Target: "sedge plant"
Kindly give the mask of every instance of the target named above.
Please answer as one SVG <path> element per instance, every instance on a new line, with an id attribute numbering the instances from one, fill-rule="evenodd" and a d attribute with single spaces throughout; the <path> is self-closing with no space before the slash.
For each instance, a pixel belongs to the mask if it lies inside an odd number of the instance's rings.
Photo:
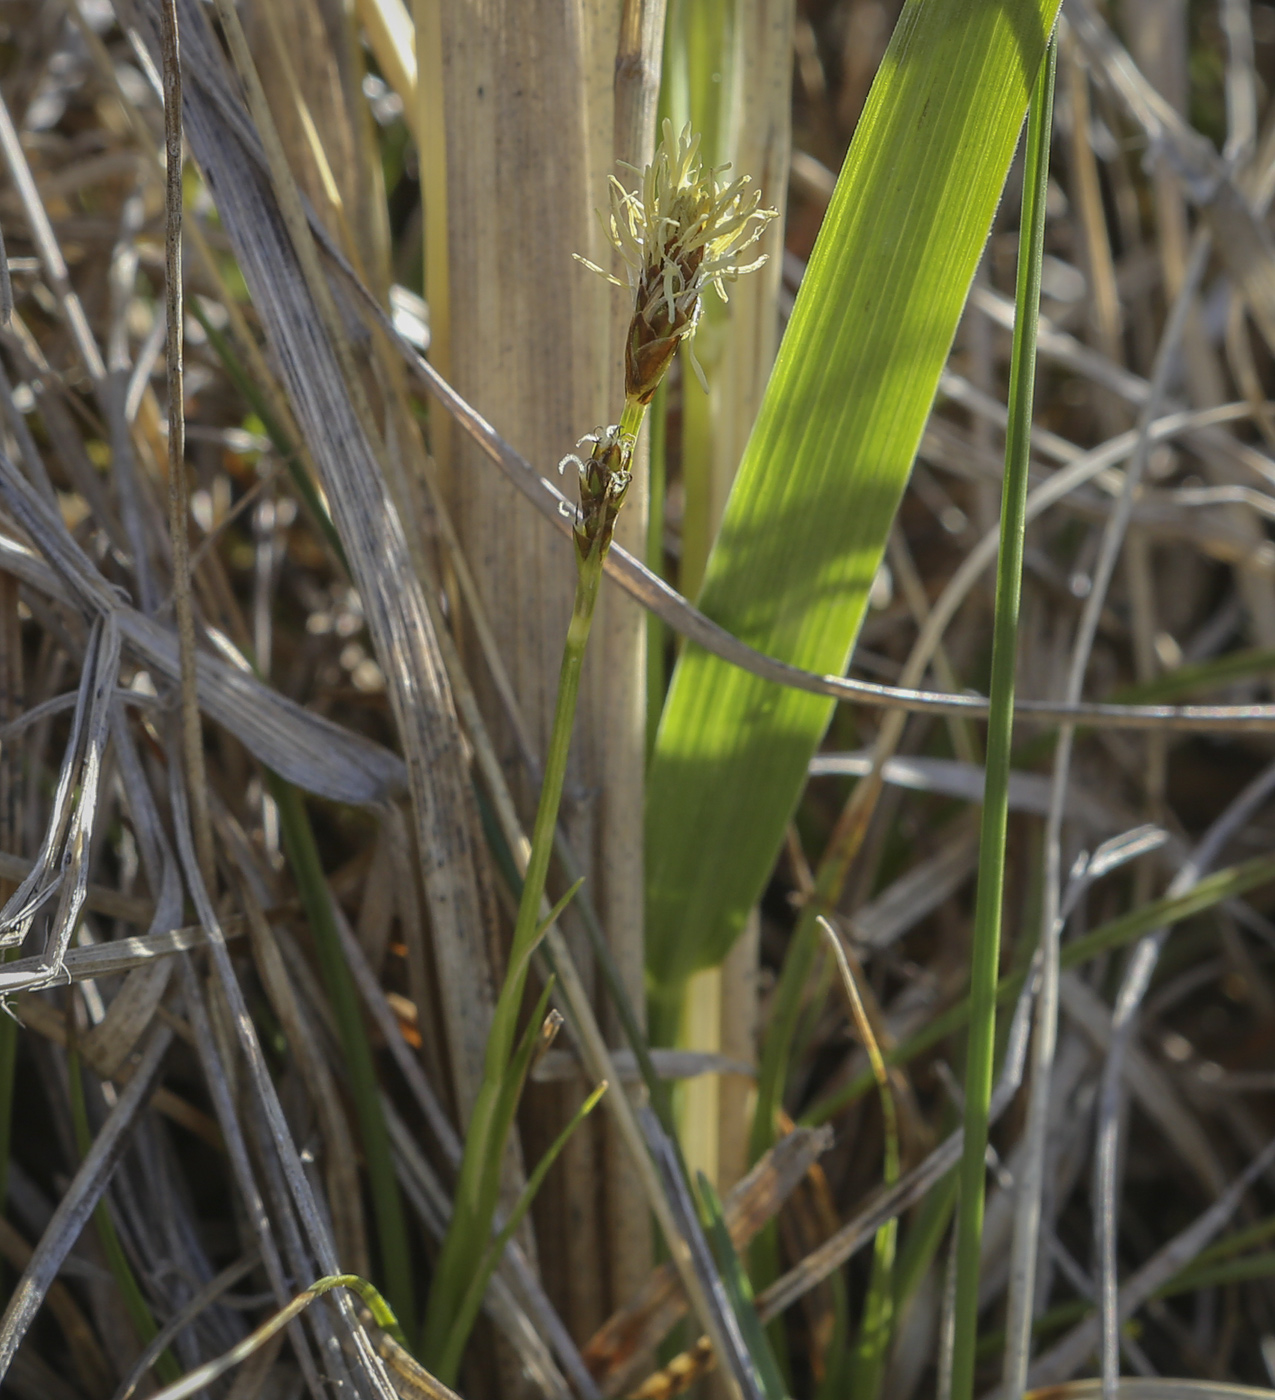
<path id="1" fill-rule="evenodd" d="M 775 211 L 764 210 L 745 176 L 726 183 L 723 170 L 703 166 L 698 139 L 687 127 L 677 136 L 666 121 L 662 140 L 635 193 L 613 178 L 609 213 L 603 217 L 604 232 L 626 266 L 627 284 L 582 258 L 578 260 L 633 294 L 634 306 L 624 346 L 624 406 L 618 423 L 585 435 L 580 444 L 586 455 L 569 454 L 559 466 L 576 465 L 580 503 L 573 519 L 577 585 L 563 652 L 553 724 L 509 959 L 487 1038 L 483 1076 L 467 1130 L 450 1224 L 441 1246 L 425 1316 L 422 1344 L 423 1361 L 447 1384 L 454 1379 L 473 1318 L 474 1260 L 487 1257 L 507 1141 L 522 1085 L 526 1059 L 515 1033 L 533 953 L 562 906 L 542 922 L 540 912 L 552 852 L 583 664 L 605 560 L 631 479 L 633 451 L 647 410 L 679 346 L 693 336 L 709 285 L 725 298 L 725 283 L 761 264 L 741 261 Z"/>

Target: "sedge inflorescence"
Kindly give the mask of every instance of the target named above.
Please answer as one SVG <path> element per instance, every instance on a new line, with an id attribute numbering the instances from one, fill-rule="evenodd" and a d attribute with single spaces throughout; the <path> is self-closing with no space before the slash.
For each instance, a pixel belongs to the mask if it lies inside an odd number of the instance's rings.
<path id="1" fill-rule="evenodd" d="M 635 441 L 618 424 L 600 428 L 581 439 L 577 446 L 592 448 L 586 458 L 571 452 L 559 464 L 560 474 L 569 463 L 578 467 L 580 504 L 573 521 L 576 546 L 581 558 L 588 558 L 595 550 L 602 556 L 609 549 L 617 517 L 631 482 L 630 464 Z"/>
<path id="2" fill-rule="evenodd" d="M 724 177 L 730 166 L 705 167 L 700 156 L 700 138 L 687 126 L 675 137 L 671 122 L 664 120 L 662 140 L 635 193 L 612 176 L 609 213 L 600 215 L 607 238 L 623 257 L 635 308 L 625 346 L 626 400 L 637 405 L 649 403 L 680 342 L 693 335 L 702 311 L 701 296 L 709 285 L 726 301 L 726 283 L 763 265 L 766 255 L 742 261 L 777 211 L 760 207 L 760 195 L 746 175 L 729 182 Z M 584 258 L 578 259 L 620 287 L 626 285 Z"/>

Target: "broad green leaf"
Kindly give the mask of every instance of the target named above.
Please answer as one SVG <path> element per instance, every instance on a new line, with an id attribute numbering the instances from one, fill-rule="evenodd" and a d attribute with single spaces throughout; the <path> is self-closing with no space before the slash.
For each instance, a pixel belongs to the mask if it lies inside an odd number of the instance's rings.
<path id="1" fill-rule="evenodd" d="M 844 671 L 1015 147 L 1059 0 L 908 0 L 873 87 L 812 257 L 711 556 L 699 606 L 754 647 L 822 673 Z M 769 874 L 811 757 L 830 718 L 832 701 L 764 683 L 688 644 L 677 666 L 652 756 L 647 798 L 648 964 L 655 1032 L 668 1034 L 679 987 L 689 974 L 724 957 Z"/>

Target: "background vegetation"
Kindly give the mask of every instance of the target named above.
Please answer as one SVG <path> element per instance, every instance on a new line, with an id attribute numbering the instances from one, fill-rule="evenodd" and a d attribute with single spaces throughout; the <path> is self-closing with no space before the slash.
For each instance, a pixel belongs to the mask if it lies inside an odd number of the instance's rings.
<path id="1" fill-rule="evenodd" d="M 25 1397 L 446 1395 L 422 1362 L 473 1397 L 709 1394 L 908 1400 L 1058 1385 L 1161 1400 L 1275 1386 L 1275 983 L 1275 751 L 1275 418 L 1272 414 L 1275 6 L 1243 0 L 1066 0 L 1058 26 L 1052 119 L 1046 75 L 1058 0 L 497 0 L 475 7 L 444 0 L 2 0 L 0 20 L 0 712 L 0 1080 L 0 1392 Z M 535 955 L 517 1027 L 503 986 L 576 583 L 557 462 L 619 411 L 629 298 L 571 261 L 573 253 L 621 273 L 597 219 L 613 170 L 632 188 L 664 119 L 700 132 L 705 162 L 751 176 L 770 207 L 765 266 L 705 303 L 691 359 L 685 346 L 650 410 L 592 629 L 541 919 L 578 884 Z M 498 1235 L 470 1216 L 434 1278 L 494 1016 L 513 1134 L 482 1166 Z"/>

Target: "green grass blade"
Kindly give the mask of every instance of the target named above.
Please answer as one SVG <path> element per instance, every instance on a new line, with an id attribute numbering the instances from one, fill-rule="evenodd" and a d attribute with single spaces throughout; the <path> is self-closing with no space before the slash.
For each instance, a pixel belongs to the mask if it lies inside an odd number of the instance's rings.
<path id="1" fill-rule="evenodd" d="M 407 1226 L 382 1109 L 374 1060 L 354 987 L 346 964 L 315 839 L 300 790 L 267 771 L 268 786 L 278 808 L 285 848 L 311 929 L 325 987 L 332 1006 L 346 1060 L 366 1164 L 388 1298 L 399 1318 L 414 1319 L 414 1292 Z"/>
<path id="2" fill-rule="evenodd" d="M 512 1127 L 527 1076 L 538 1048 L 550 1041 L 556 1026 L 546 1025 L 545 1019 L 553 984 L 552 977 L 546 982 L 509 1062 L 501 1085 L 494 1117 L 496 1140 L 505 1141 Z M 502 1166 L 502 1155 L 493 1155 L 485 1164 L 486 1188 L 493 1199 L 498 1198 Z"/>
<path id="3" fill-rule="evenodd" d="M 965 1135 L 961 1164 L 956 1257 L 955 1338 L 952 1363 L 951 1400 L 968 1400 L 973 1392 L 985 1182 L 985 1164 L 996 1035 L 996 1016 L 1017 643 L 1031 442 L 1031 426 L 1053 98 L 1057 50 L 1052 42 L 1033 92 L 1027 133 L 1000 538 L 994 620 L 987 751 L 970 983 L 970 1030 L 966 1048 Z"/>
<path id="4" fill-rule="evenodd" d="M 507 1245 L 522 1223 L 549 1170 L 577 1128 L 592 1111 L 608 1088 L 604 1081 L 590 1093 L 543 1156 L 524 1186 L 508 1219 L 487 1248 L 479 1266 L 474 1272 L 460 1306 L 438 1369 L 443 1375 L 454 1375 L 459 1369 L 462 1351 L 476 1321 L 487 1286 Z"/>
<path id="5" fill-rule="evenodd" d="M 805 668 L 840 673 L 845 666 L 1004 180 L 1057 9 L 1057 0 L 946 0 L 942 5 L 909 0 L 880 69 L 812 258 L 713 551 L 700 601 L 708 615 L 755 646 Z M 773 687 L 688 645 L 677 667 L 650 767 L 647 804 L 648 954 L 656 1029 L 668 1035 L 678 987 L 690 973 L 724 957 L 767 878 L 811 756 L 831 713 L 829 700 Z"/>
<path id="6" fill-rule="evenodd" d="M 781 1375 L 779 1365 L 756 1311 L 752 1286 L 732 1241 L 719 1195 L 703 1172 L 699 1172 L 697 1182 L 697 1190 L 703 1206 L 707 1230 L 722 1281 L 750 1355 L 756 1368 L 766 1400 L 786 1400 L 789 1393 Z"/>
<path id="7" fill-rule="evenodd" d="M 894 1309 L 901 1326 L 905 1322 L 907 1309 L 926 1274 L 934 1264 L 949 1226 L 956 1200 L 957 1176 L 950 1172 L 926 1196 L 909 1228 L 902 1248 L 899 1252 L 894 1274 Z"/>
<path id="8" fill-rule="evenodd" d="M 1184 697 L 1220 688 L 1236 681 L 1267 675 L 1275 669 L 1275 648 L 1253 648 L 1236 651 L 1205 662 L 1185 665 L 1148 682 L 1122 687 L 1110 696 L 1114 703 L 1137 704 L 1176 703 Z"/>

